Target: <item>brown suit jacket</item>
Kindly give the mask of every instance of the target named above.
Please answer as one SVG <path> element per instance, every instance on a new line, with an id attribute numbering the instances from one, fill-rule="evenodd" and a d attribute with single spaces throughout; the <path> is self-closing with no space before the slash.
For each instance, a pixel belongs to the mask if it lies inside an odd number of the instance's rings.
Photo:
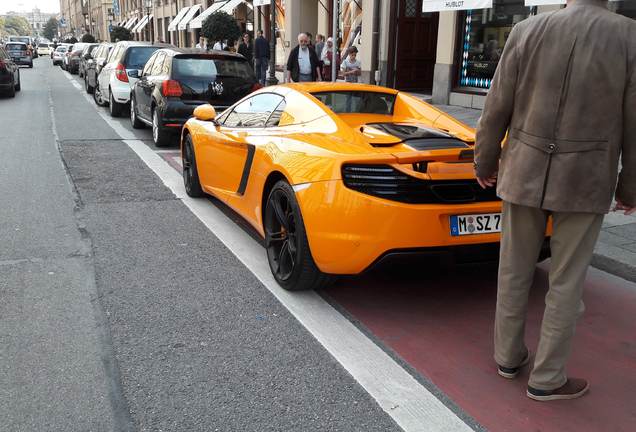
<path id="1" fill-rule="evenodd" d="M 475 169 L 478 177 L 486 177 L 498 171 L 497 193 L 501 198 L 512 203 L 555 211 L 607 213 L 614 195 L 627 205 L 636 206 L 636 21 L 608 11 L 603 0 L 579 0 L 573 6 L 527 19 L 516 25 L 511 32 L 493 80 L 477 130 L 475 152 Z M 618 165 L 622 153 L 622 168 L 617 185 Z M 506 142 L 500 146 L 508 131 Z"/>

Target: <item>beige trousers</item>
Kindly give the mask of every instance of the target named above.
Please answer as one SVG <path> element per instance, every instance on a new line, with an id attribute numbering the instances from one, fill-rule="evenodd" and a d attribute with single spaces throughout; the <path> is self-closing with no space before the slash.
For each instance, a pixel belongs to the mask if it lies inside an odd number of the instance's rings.
<path id="1" fill-rule="evenodd" d="M 549 275 L 549 290 L 545 299 L 545 307 L 539 343 L 528 385 L 540 390 L 552 390 L 564 385 L 567 379 L 565 367 L 569 354 L 577 320 L 584 310 L 582 299 L 583 283 L 600 230 L 604 215 L 590 213 L 550 212 L 540 209 L 503 202 L 501 250 L 498 279 L 498 290 L 495 323 L 495 361 L 503 367 L 517 367 L 528 352 L 524 340 L 527 305 L 529 293 L 533 280 L 537 261 L 544 238 L 548 216 L 552 215 L 553 233 L 550 241 L 552 256 Z"/>

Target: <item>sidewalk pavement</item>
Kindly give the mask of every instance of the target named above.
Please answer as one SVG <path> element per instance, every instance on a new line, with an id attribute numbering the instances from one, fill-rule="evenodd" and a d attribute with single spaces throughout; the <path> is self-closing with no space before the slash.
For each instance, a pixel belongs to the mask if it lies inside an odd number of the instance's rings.
<path id="1" fill-rule="evenodd" d="M 592 261 L 593 266 L 631 281 L 636 282 L 636 215 L 627 216 L 620 212 L 609 212 L 605 217 L 599 238 L 597 243 Z M 437 108 L 444 111 L 470 126 L 474 128 L 481 114 L 481 110 L 445 105 L 436 105 Z"/>

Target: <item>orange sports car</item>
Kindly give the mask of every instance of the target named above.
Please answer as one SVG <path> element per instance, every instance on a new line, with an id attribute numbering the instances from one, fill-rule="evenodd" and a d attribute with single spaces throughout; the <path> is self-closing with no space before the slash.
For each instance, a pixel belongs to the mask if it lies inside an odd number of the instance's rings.
<path id="1" fill-rule="evenodd" d="M 377 86 L 346 83 L 306 83 L 272 86 L 256 91 L 218 115 L 210 105 L 198 106 L 182 130 L 181 149 L 185 187 L 190 196 L 214 195 L 240 214 L 264 237 L 268 260 L 274 277 L 282 287 L 292 290 L 319 288 L 331 281 L 334 275 L 360 273 L 384 257 L 394 253 L 465 249 L 466 245 L 498 244 L 501 225 L 500 204 L 493 187 L 484 191 L 477 184 L 472 169 L 474 130 L 435 108 L 403 92 Z"/>

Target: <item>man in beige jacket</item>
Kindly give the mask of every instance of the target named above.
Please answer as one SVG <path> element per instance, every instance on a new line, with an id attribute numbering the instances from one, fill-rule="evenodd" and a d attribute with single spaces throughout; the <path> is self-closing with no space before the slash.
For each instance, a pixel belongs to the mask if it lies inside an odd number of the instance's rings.
<path id="1" fill-rule="evenodd" d="M 496 181 L 498 194 L 503 200 L 503 218 L 495 330 L 495 358 L 499 374 L 513 379 L 530 358 L 524 339 L 527 301 L 548 218 L 552 217 L 550 284 L 537 352 L 528 383 L 527 396 L 536 400 L 572 399 L 583 395 L 590 386 L 585 379 L 567 377 L 565 369 L 577 320 L 583 311 L 582 287 L 603 219 L 615 195 L 617 209 L 630 214 L 636 210 L 636 21 L 610 12 L 604 0 L 568 0 L 567 8 L 530 18 L 516 25 L 510 34 L 478 125 L 475 152 L 475 174 L 482 187 L 493 187 Z M 620 158 L 623 166 L 618 174 Z"/>

